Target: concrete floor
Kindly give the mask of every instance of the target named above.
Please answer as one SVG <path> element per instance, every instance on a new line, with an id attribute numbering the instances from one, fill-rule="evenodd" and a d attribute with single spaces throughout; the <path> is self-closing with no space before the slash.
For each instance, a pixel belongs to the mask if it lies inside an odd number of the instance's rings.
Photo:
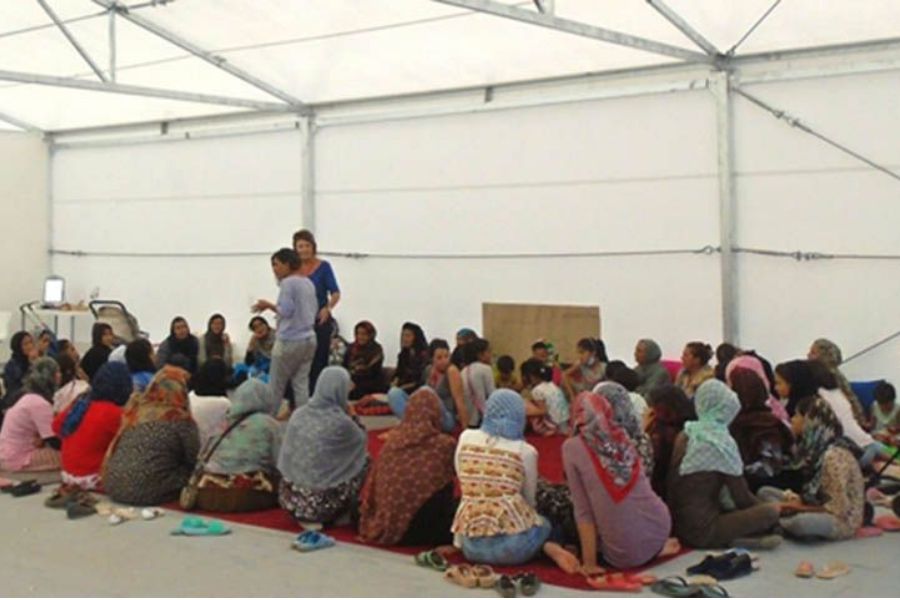
<path id="1" fill-rule="evenodd" d="M 172 512 L 155 521 L 131 521 L 114 527 L 98 516 L 70 522 L 63 512 L 42 507 L 50 487 L 44 493 L 24 498 L 0 497 L 0 596 L 252 596 L 406 596 L 471 596 L 498 597 L 491 591 L 471 591 L 444 582 L 438 573 L 414 566 L 409 557 L 348 544 L 307 555 L 289 550 L 291 534 L 233 524 L 233 534 L 220 538 L 189 538 L 168 535 L 182 516 Z M 761 572 L 724 584 L 733 596 L 789 597 L 896 596 L 900 587 L 898 561 L 900 534 L 886 534 L 876 539 L 803 546 L 788 541 L 776 551 L 761 552 Z M 820 566 L 829 560 L 842 559 L 854 568 L 850 575 L 834 581 L 800 580 L 791 575 L 796 564 L 805 558 Z M 652 571 L 659 576 L 678 574 L 703 556 L 695 551 Z M 574 590 L 545 586 L 538 596 L 574 597 L 588 595 Z"/>

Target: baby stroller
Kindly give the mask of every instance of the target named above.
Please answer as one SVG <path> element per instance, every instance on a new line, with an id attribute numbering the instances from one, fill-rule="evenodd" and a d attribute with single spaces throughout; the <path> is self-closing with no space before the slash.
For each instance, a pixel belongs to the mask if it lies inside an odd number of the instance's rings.
<path id="1" fill-rule="evenodd" d="M 135 316 L 129 312 L 122 302 L 111 300 L 92 300 L 89 304 L 89 308 L 94 316 L 96 321 L 110 325 L 113 331 L 116 345 L 127 344 L 141 337 L 149 337 L 148 333 L 141 330 Z"/>

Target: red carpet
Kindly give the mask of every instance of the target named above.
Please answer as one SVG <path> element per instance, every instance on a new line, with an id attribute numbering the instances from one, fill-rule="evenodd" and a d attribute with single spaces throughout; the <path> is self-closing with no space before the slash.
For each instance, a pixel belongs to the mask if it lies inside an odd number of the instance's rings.
<path id="1" fill-rule="evenodd" d="M 272 509 L 264 511 L 245 513 L 205 513 L 201 511 L 191 511 L 209 517 L 232 522 L 295 533 L 299 533 L 302 529 L 287 512 L 281 509 Z M 537 574 L 541 581 L 547 584 L 582 590 L 591 590 L 581 575 L 566 575 L 548 559 L 543 556 L 525 565 L 514 567 L 498 567 L 495 571 L 512 574 L 524 571 L 531 571 Z M 553 482 L 563 482 L 563 469 L 561 459 L 561 447 L 564 437 L 556 436 L 548 438 L 530 435 L 527 440 L 539 451 L 539 471 L 542 476 Z M 356 531 L 350 526 L 329 528 L 326 532 L 338 541 L 371 547 L 412 556 L 421 551 L 429 548 L 422 547 L 376 546 L 362 542 L 356 538 Z M 369 435 L 369 449 L 372 456 L 377 456 L 383 444 L 377 437 L 380 431 L 371 431 Z M 668 561 L 676 557 L 669 557 L 651 563 L 636 571 L 641 572 Z M 461 553 L 454 562 L 464 562 Z M 176 503 L 168 507 L 179 511 Z"/>

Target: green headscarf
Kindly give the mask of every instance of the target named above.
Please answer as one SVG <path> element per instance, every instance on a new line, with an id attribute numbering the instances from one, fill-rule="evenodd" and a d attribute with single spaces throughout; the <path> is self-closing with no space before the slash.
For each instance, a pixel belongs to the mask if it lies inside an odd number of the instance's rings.
<path id="1" fill-rule="evenodd" d="M 738 446 L 728 430 L 729 425 L 739 412 L 741 407 L 738 396 L 722 382 L 712 379 L 705 382 L 699 387 L 695 396 L 695 404 L 698 420 L 686 422 L 684 431 L 688 438 L 687 450 L 679 468 L 680 475 L 687 475 L 692 473 L 713 471 L 735 476 L 742 475 L 743 465 Z"/>

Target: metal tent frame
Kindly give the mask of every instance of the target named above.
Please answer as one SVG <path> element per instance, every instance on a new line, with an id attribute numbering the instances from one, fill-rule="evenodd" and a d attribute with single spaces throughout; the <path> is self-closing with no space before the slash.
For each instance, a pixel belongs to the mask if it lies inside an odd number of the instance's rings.
<path id="1" fill-rule="evenodd" d="M 900 69 L 900 38 L 837 46 L 739 56 L 735 50 L 776 10 L 782 0 L 776 0 L 729 50 L 724 53 L 663 0 L 646 0 L 649 10 L 654 10 L 697 47 L 697 51 L 557 16 L 553 0 L 534 0 L 510 4 L 494 0 L 430 0 L 434 2 L 577 36 L 677 59 L 680 63 L 634 71 L 678 74 L 686 65 L 707 70 L 703 85 L 712 92 L 716 105 L 720 273 L 722 301 L 722 339 L 739 344 L 736 252 L 743 251 L 734 244 L 735 223 L 733 109 L 736 94 L 786 122 L 898 180 L 897 173 L 823 135 L 741 88 L 742 83 Z M 223 120 L 273 114 L 294 114 L 305 138 L 303 165 L 303 217 L 305 226 L 315 227 L 315 131 L 325 123 L 319 120 L 319 112 L 336 105 L 314 106 L 139 14 L 141 8 L 166 4 L 174 0 L 155 0 L 130 7 L 113 0 L 90 0 L 109 15 L 109 66 L 104 72 L 45 0 L 35 0 L 100 81 L 0 70 L 0 81 L 7 81 L 243 108 L 251 112 L 225 116 Z M 275 98 L 272 102 L 116 83 L 116 21 L 121 18 Z M 799 69 L 789 73 L 776 69 L 766 70 L 766 65 L 818 57 L 842 57 L 828 68 Z M 457 109 L 428 108 L 391 114 L 382 112 L 368 118 L 379 121 L 461 111 Z M 35 125 L 0 111 L 0 120 L 27 131 L 40 131 Z M 655 86 L 663 90 L 694 89 L 695 81 L 676 83 L 669 81 Z M 626 85 L 609 94 L 647 93 L 648 86 Z M 889 50 L 889 57 L 846 59 L 846 55 Z M 486 106 L 498 85 L 482 88 Z M 135 127 L 129 125 L 96 128 L 105 131 Z M 414 94 L 377 101 L 405 100 Z M 156 123 L 164 133 L 170 124 Z M 55 138 L 54 132 L 45 132 L 52 143 Z M 356 123 L 366 119 L 357 116 L 349 119 Z"/>

